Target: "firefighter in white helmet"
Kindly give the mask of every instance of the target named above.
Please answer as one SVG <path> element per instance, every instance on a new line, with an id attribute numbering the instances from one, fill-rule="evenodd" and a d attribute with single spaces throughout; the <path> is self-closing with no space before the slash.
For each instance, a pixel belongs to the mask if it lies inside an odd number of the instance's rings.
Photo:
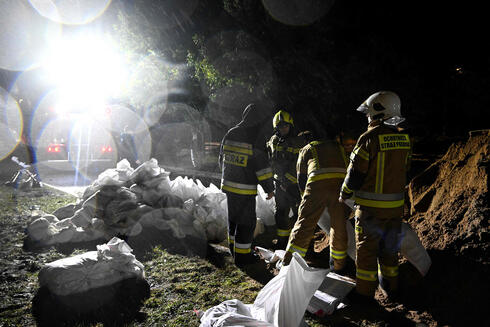
<path id="1" fill-rule="evenodd" d="M 398 288 L 398 254 L 400 242 L 401 221 L 404 208 L 404 192 L 411 153 L 410 137 L 396 126 L 403 121 L 400 110 L 401 104 L 397 94 L 387 91 L 381 91 L 370 96 L 357 110 L 365 114 L 368 120 L 368 130 L 360 136 L 351 154 L 349 167 L 341 189 L 339 201 L 354 197 L 357 206 L 355 214 L 356 224 L 356 245 L 357 249 L 356 268 L 356 292 L 353 297 L 371 303 L 379 281 L 381 289 L 386 296 L 395 296 Z"/>

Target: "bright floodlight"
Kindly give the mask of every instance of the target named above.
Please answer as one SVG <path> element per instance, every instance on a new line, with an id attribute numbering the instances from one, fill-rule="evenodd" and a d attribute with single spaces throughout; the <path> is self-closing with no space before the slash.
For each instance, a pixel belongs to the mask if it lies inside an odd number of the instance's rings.
<path id="1" fill-rule="evenodd" d="M 116 96 L 120 93 L 127 78 L 127 74 L 122 56 L 116 51 L 109 41 L 93 37 L 83 37 L 75 39 L 64 40 L 56 44 L 51 50 L 45 66 L 48 77 L 54 84 L 64 89 L 70 90 L 71 95 L 79 95 L 72 100 L 77 101 L 81 98 L 92 97 L 90 98 L 106 99 L 110 97 Z"/>

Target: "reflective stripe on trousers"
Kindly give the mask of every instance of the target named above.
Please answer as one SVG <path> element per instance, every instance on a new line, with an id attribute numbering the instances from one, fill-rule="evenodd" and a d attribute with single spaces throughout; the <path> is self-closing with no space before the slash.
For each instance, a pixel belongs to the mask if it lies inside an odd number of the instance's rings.
<path id="1" fill-rule="evenodd" d="M 292 253 L 296 252 L 302 256 L 300 257 L 305 257 L 307 250 L 308 249 L 302 248 L 300 247 L 290 243 L 288 243 L 286 250 L 287 251 Z"/>
<path id="2" fill-rule="evenodd" d="M 291 231 L 291 229 L 286 230 L 282 229 L 279 229 L 278 227 L 277 232 L 277 236 L 283 237 L 288 236 L 290 235 Z"/>
<path id="3" fill-rule="evenodd" d="M 330 250 L 330 256 L 335 259 L 340 259 L 338 260 L 345 259 L 347 256 L 347 251 L 337 251 L 331 248 L 333 247 L 331 245 Z"/>
<path id="4" fill-rule="evenodd" d="M 235 253 L 244 254 L 252 253 L 251 252 L 251 247 L 252 243 L 245 243 L 247 244 L 235 242 L 235 246 L 234 247 Z"/>

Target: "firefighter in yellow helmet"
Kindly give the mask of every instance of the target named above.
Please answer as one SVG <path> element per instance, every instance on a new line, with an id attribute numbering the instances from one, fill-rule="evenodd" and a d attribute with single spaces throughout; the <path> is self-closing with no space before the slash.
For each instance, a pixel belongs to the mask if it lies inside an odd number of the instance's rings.
<path id="1" fill-rule="evenodd" d="M 406 181 L 406 175 L 409 168 L 411 150 L 410 137 L 396 126 L 405 119 L 401 117 L 400 109 L 401 103 L 397 94 L 387 91 L 381 91 L 370 96 L 357 110 L 365 114 L 368 119 L 368 130 L 360 136 L 352 152 L 346 177 L 342 186 L 339 201 L 353 197 L 356 203 L 355 220 L 357 257 L 356 262 L 356 292 L 353 296 L 359 300 L 371 303 L 379 281 L 381 289 L 386 296 L 395 296 L 398 288 L 398 254 L 400 243 L 401 221 L 404 208 L 404 192 Z"/>
<path id="2" fill-rule="evenodd" d="M 253 235 L 256 225 L 256 206 L 257 184 L 261 184 L 269 199 L 273 196 L 272 170 L 270 168 L 264 143 L 264 138 L 260 137 L 261 124 L 268 119 L 263 107 L 250 103 L 245 109 L 242 116 L 242 121 L 228 131 L 221 142 L 219 162 L 222 170 L 221 190 L 227 195 L 228 211 L 228 237 L 230 250 L 236 264 L 239 268 L 249 271 L 256 269 L 265 269 L 265 263 L 256 256 L 252 249 Z"/>
<path id="3" fill-rule="evenodd" d="M 300 199 L 299 191 L 297 186 L 296 169 L 296 163 L 299 151 L 304 144 L 304 138 L 298 137 L 295 131 L 293 118 L 290 113 L 284 110 L 279 110 L 273 118 L 274 134 L 267 143 L 267 146 L 274 175 L 275 191 L 275 220 L 277 231 L 277 242 L 273 247 L 277 249 L 285 249 L 292 227 L 297 216 L 297 210 Z M 291 209 L 293 213 L 293 218 L 289 217 Z"/>
<path id="4" fill-rule="evenodd" d="M 330 268 L 340 273 L 346 264 L 348 240 L 346 226 L 346 219 L 350 210 L 342 203 L 338 201 L 338 192 L 346 174 L 347 160 L 342 146 L 333 138 L 313 136 L 314 140 L 301 149 L 297 163 L 297 173 L 299 186 L 303 194 L 299 209 L 298 218 L 292 230 L 287 247 L 287 251 L 284 260 L 285 265 L 289 264 L 294 251 L 304 257 L 311 241 L 318 221 L 326 207 L 331 219 Z"/>

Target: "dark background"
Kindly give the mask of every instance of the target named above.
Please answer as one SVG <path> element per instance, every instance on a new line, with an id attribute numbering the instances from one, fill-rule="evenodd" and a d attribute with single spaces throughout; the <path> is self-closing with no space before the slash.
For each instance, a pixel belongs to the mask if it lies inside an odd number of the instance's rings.
<path id="1" fill-rule="evenodd" d="M 489 128 L 485 105 L 489 104 L 490 59 L 484 47 L 488 41 L 488 29 L 485 14 L 481 7 L 468 2 L 392 1 L 308 1 L 326 9 L 321 18 L 305 26 L 293 26 L 284 24 L 271 17 L 261 1 L 207 0 L 196 1 L 196 8 L 187 16 L 178 16 L 185 1 L 114 0 L 104 15 L 88 25 L 102 29 L 126 31 L 125 37 L 136 43 L 135 35 L 152 40 L 148 46 L 142 40 L 140 46 L 159 50 L 170 62 L 187 64 L 188 74 L 170 82 L 187 90 L 185 95 L 169 96 L 167 101 L 184 101 L 202 113 L 215 129 L 213 137 L 219 140 L 230 124 L 215 119 L 215 110 L 239 119 L 239 114 L 247 102 L 265 102 L 273 111 L 282 108 L 293 112 L 298 129 L 327 128 L 335 133 L 342 131 L 358 136 L 366 127 L 366 118 L 354 110 L 371 94 L 380 90 L 390 90 L 399 94 L 402 102 L 402 113 L 407 119 L 405 125 L 418 142 L 420 151 L 432 151 L 436 141 L 448 142 L 467 136 L 469 130 Z M 238 79 L 247 91 L 226 105 L 218 105 L 213 112 L 210 108 L 210 94 L 233 79 Z M 260 66 L 247 65 L 247 59 L 236 67 L 232 52 L 246 51 L 257 53 L 269 63 L 275 79 L 258 81 L 263 73 Z M 29 116 L 33 105 L 46 90 L 38 88 L 22 90 L 24 116 Z M 206 60 L 213 65 L 218 58 L 227 58 L 224 65 L 216 68 L 221 80 L 210 80 L 199 67 Z M 0 85 L 8 90 L 19 72 L 0 71 Z M 209 43 L 217 33 L 232 34 Z M 65 26 L 64 33 L 87 27 Z M 179 24 L 167 24 L 171 15 Z"/>

